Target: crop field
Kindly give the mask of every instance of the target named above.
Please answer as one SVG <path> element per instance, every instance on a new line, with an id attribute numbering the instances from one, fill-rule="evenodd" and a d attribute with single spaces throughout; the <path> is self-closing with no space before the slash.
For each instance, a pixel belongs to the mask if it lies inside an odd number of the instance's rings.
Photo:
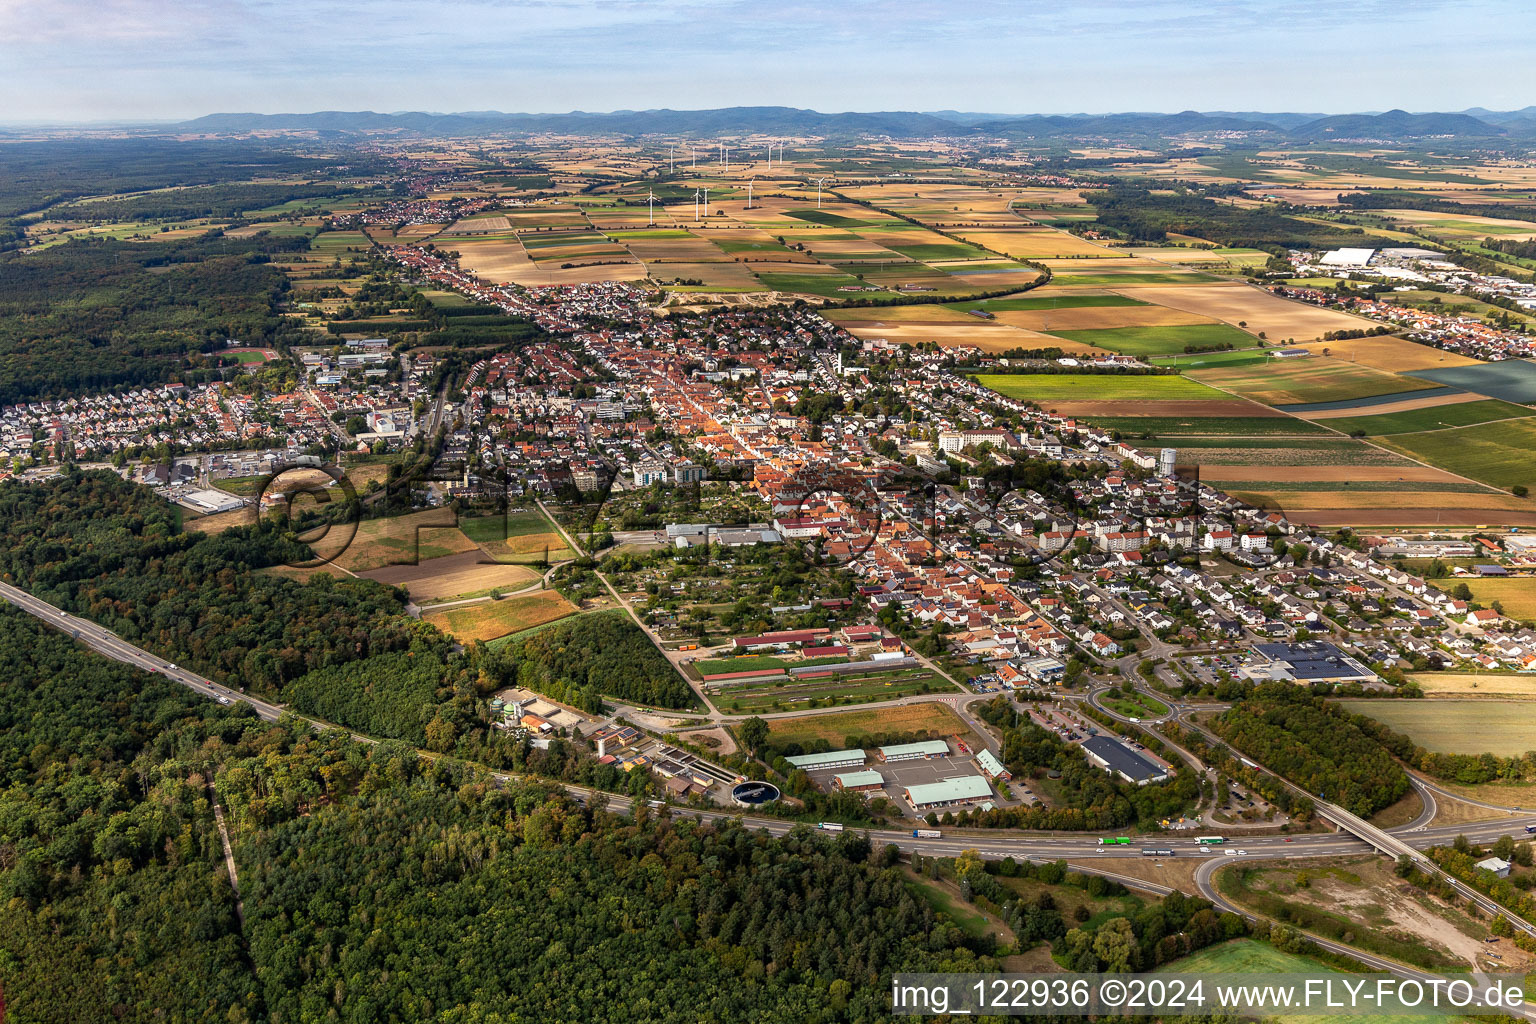
<path id="1" fill-rule="evenodd" d="M 956 231 L 956 235 L 991 250 L 1022 259 L 1033 259 L 1067 257 L 1082 255 L 1104 255 L 1105 247 L 1064 231 L 1040 226 L 991 231 L 968 229 Z"/>
<path id="2" fill-rule="evenodd" d="M 1536 749 L 1536 702 L 1483 700 L 1446 701 L 1440 700 L 1347 700 L 1339 702 L 1350 711 L 1370 717 L 1409 737 L 1421 747 L 1437 753 L 1490 754 L 1503 757 L 1518 756 Z"/>
<path id="3" fill-rule="evenodd" d="M 1536 701 L 1536 674 L 1495 673 L 1425 672 L 1411 674 L 1409 678 L 1418 685 L 1428 698 L 1517 698 Z"/>
<path id="4" fill-rule="evenodd" d="M 1392 336 L 1379 336 L 1367 338 L 1348 339 L 1331 342 L 1314 342 L 1304 346 L 1320 355 L 1325 348 L 1332 355 L 1366 366 L 1394 373 L 1407 373 L 1420 370 L 1489 365 L 1462 355 Z"/>
<path id="5" fill-rule="evenodd" d="M 1506 360 L 1501 362 L 1483 363 L 1429 370 L 1415 370 L 1412 375 L 1439 384 L 1458 388 L 1506 401 L 1521 404 L 1536 404 L 1536 363 L 1524 360 Z"/>
<path id="6" fill-rule="evenodd" d="M 1240 416 L 1200 415 L 1201 410 L 1197 409 L 1190 414 L 1181 416 L 1092 415 L 1091 419 L 1095 424 L 1127 435 L 1174 438 L 1195 438 L 1218 438 L 1221 445 L 1230 444 L 1233 438 L 1290 437 L 1327 434 L 1324 428 L 1288 416 Z"/>
<path id="7" fill-rule="evenodd" d="M 971 731 L 948 706 L 940 703 L 916 703 L 877 709 L 768 719 L 770 744 L 779 748 L 794 742 L 803 747 L 822 739 L 835 749 L 840 748 L 847 738 L 869 734 L 930 732 L 937 736 L 966 735 Z"/>
<path id="8" fill-rule="evenodd" d="M 1531 454 L 1536 448 L 1536 422 L 1529 418 L 1422 432 L 1397 434 L 1381 439 L 1380 443 L 1411 457 L 1450 469 L 1459 474 L 1504 488 L 1520 485 L 1536 487 L 1536 464 Z"/>
<path id="9" fill-rule="evenodd" d="M 1475 395 L 1466 395 L 1466 400 L 1402 411 L 1381 413 L 1366 416 L 1322 417 L 1329 427 L 1348 433 L 1362 432 L 1366 437 L 1426 431 L 1449 427 L 1469 426 L 1487 422 L 1523 418 L 1534 415 L 1531 409 L 1495 400 L 1480 399 Z"/>
<path id="10" fill-rule="evenodd" d="M 1196 379 L 1253 400 L 1280 407 L 1352 400 L 1429 389 L 1432 384 L 1370 368 L 1333 357 L 1309 357 L 1261 366 L 1220 367 L 1196 371 L 1193 375 Z"/>
<path id="11" fill-rule="evenodd" d="M 995 313 L 1006 312 L 1046 310 L 1061 310 L 1075 308 L 1120 307 L 1132 306 L 1145 307 L 1149 303 L 1112 293 L 1086 294 L 1075 293 L 1045 294 L 1046 288 L 1037 293 L 1033 293 L 949 304 L 946 308 L 967 312 L 977 309 Z"/>
<path id="12" fill-rule="evenodd" d="M 1274 437 L 1240 438 L 1218 436 L 1184 437 L 1178 443 L 1180 463 L 1199 463 L 1203 479 L 1209 466 L 1230 475 L 1211 479 L 1232 479 L 1234 472 L 1253 472 L 1252 467 L 1289 467 L 1317 467 L 1335 471 L 1347 468 L 1409 467 L 1423 469 L 1403 457 L 1358 440 L 1310 436 L 1296 438 Z M 1156 456 L 1161 444 L 1141 444 L 1139 448 Z"/>
<path id="13" fill-rule="evenodd" d="M 1139 357 L 1177 353 L 1192 345 L 1203 347 L 1227 344 L 1237 347 L 1254 344 L 1254 338 L 1237 329 L 1220 323 L 1176 326 L 1138 326 L 1085 330 L 1054 330 L 1050 333 L 1096 347 Z"/>
<path id="14" fill-rule="evenodd" d="M 441 509 L 433 509 L 390 518 L 360 521 L 351 545 L 334 560 L 338 566 L 357 573 L 394 565 L 415 566 L 421 562 L 467 551 L 474 547 L 473 542 L 456 528 L 451 512 Z"/>
<path id="15" fill-rule="evenodd" d="M 489 600 L 424 614 L 423 619 L 464 642 L 487 641 L 557 620 L 576 613 L 578 609 L 555 591 L 541 591 L 533 594 L 496 600 Z"/>
<path id="16" fill-rule="evenodd" d="M 734 686 L 712 699 L 720 710 L 735 714 L 751 714 L 846 704 L 856 704 L 933 692 L 954 692 L 949 683 L 921 669 L 849 677 L 831 677 L 800 682 L 786 681 L 757 686 Z"/>
<path id="17" fill-rule="evenodd" d="M 387 585 L 405 587 L 416 603 L 444 601 L 488 593 L 491 589 L 512 590 L 519 589 L 537 580 L 540 574 L 524 565 L 494 563 L 479 549 L 427 558 L 415 564 L 390 565 L 360 572 L 362 576 Z"/>
<path id="18" fill-rule="evenodd" d="M 978 383 L 1009 398 L 1038 401 L 1188 401 L 1201 402 L 1230 400 L 1229 396 L 1190 378 L 1173 375 L 1096 374 L 980 374 L 973 377 Z"/>
<path id="19" fill-rule="evenodd" d="M 505 514 L 466 519 L 460 523 L 461 532 L 497 560 L 512 563 L 528 563 L 548 559 L 551 563 L 573 557 L 563 538 L 549 521 L 535 509 L 516 509 Z"/>
<path id="20" fill-rule="evenodd" d="M 1472 592 L 1473 600 L 1485 606 L 1490 606 L 1497 600 L 1507 616 L 1528 621 L 1536 621 L 1536 577 L 1512 577 L 1503 579 L 1485 578 L 1450 578 L 1434 581 L 1434 585 L 1446 592 L 1464 582 Z M 1533 736 L 1533 749 L 1536 749 L 1536 736 Z"/>
<path id="21" fill-rule="evenodd" d="M 1149 361 L 1156 365 L 1172 367 L 1184 371 L 1209 367 L 1226 367 L 1247 366 L 1270 362 L 1270 350 L 1239 349 L 1234 351 L 1185 354 L 1176 354 L 1152 358 Z"/>
<path id="22" fill-rule="evenodd" d="M 1244 324 L 1248 332 L 1265 334 L 1269 343 L 1313 340 L 1330 331 L 1368 329 L 1375 326 L 1374 322 L 1342 313 L 1278 297 L 1260 288 L 1234 283 L 1196 284 L 1184 279 L 1185 287 L 1140 290 L 1131 286 L 1138 282 L 1124 280 L 1116 290 L 1128 296 L 1187 311 L 1235 325 Z"/>

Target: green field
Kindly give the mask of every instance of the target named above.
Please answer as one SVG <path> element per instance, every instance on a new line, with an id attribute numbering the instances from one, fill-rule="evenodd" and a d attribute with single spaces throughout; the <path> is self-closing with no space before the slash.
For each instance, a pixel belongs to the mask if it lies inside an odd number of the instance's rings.
<path id="1" fill-rule="evenodd" d="M 1009 398 L 1040 401 L 1123 401 L 1146 400 L 1169 401 L 1219 401 L 1230 397 L 1215 389 L 1188 378 L 1174 375 L 1098 374 L 978 374 L 973 377 L 980 384 Z"/>
<path id="2" fill-rule="evenodd" d="M 1273 406 L 1308 405 L 1316 403 L 1345 402 L 1391 394 L 1407 394 L 1434 387 L 1430 382 L 1375 369 L 1341 359 L 1313 357 L 1301 360 L 1289 360 L 1265 365 L 1217 367 L 1197 372 L 1197 377 L 1232 393 Z"/>
<path id="3" fill-rule="evenodd" d="M 837 291 L 840 287 L 863 284 L 852 276 L 838 273 L 775 273 L 757 272 L 756 275 L 768 289 L 776 291 L 817 295 L 834 298 L 845 298 L 853 295 L 870 293 L 845 293 Z"/>
<path id="4" fill-rule="evenodd" d="M 505 515 L 496 515 L 465 519 L 460 522 L 460 530 L 472 540 L 481 543 L 503 541 L 509 538 L 553 532 L 554 528 L 537 509 L 512 509 Z"/>
<path id="5" fill-rule="evenodd" d="M 703 675 L 780 669 L 789 664 L 788 660 L 770 656 L 744 656 L 732 658 L 717 658 L 697 661 L 692 665 Z"/>
<path id="6" fill-rule="evenodd" d="M 1409 737 L 1422 748 L 1439 753 L 1479 754 L 1488 753 L 1504 757 L 1519 756 L 1536 749 L 1536 702 L 1526 701 L 1474 700 L 1455 701 L 1433 700 L 1361 700 L 1339 702 L 1351 711 L 1372 718 Z"/>
<path id="7" fill-rule="evenodd" d="M 1346 433 L 1362 432 L 1367 436 L 1374 436 L 1418 432 L 1533 416 L 1533 410 L 1509 403 L 1491 399 L 1482 401 L 1466 402 L 1371 416 L 1362 416 L 1327 419 L 1326 425 Z"/>
<path id="8" fill-rule="evenodd" d="M 1255 344 L 1255 339 L 1245 332 L 1225 324 L 1218 323 L 1177 326 L 1149 326 L 1060 331 L 1051 331 L 1053 335 L 1096 347 L 1139 357 L 1182 353 L 1187 346 L 1202 347 L 1224 345 L 1247 347 Z"/>
<path id="9" fill-rule="evenodd" d="M 1149 361 L 1156 365 L 1172 367 L 1183 370 L 1219 366 L 1225 367 L 1250 365 L 1269 361 L 1272 350 L 1239 349 L 1234 351 L 1168 355 L 1153 358 Z"/>
<path id="10" fill-rule="evenodd" d="M 923 261 L 946 260 L 976 260 L 992 258 L 992 254 L 973 246 L 957 243 L 925 243 L 909 245 L 892 245 L 888 247 L 894 251 L 915 260 Z"/>
<path id="11" fill-rule="evenodd" d="M 1160 968 L 1159 973 L 1186 974 L 1255 974 L 1254 981 L 1262 984 L 1265 977 L 1276 974 L 1344 974 L 1311 958 L 1281 952 L 1268 944 L 1249 939 L 1237 939 L 1219 945 L 1206 948 Z M 1438 1021 L 1463 1020 L 1453 1016 L 1366 1013 L 1358 1014 L 1335 1014 L 1324 1017 L 1300 1015 L 1286 1016 L 1265 1015 L 1264 1019 L 1282 1024 L 1310 1024 L 1325 1020 L 1340 1024 L 1427 1024 Z"/>
<path id="12" fill-rule="evenodd" d="M 1410 456 L 1451 469 L 1458 474 L 1506 488 L 1521 485 L 1536 487 L 1536 467 L 1530 454 L 1536 449 L 1536 422 L 1527 419 L 1490 423 L 1459 428 L 1395 435 L 1382 439 L 1379 443 Z"/>
<path id="13" fill-rule="evenodd" d="M 921 669 L 905 669 L 896 671 L 853 677 L 831 677 L 799 683 L 786 681 L 760 686 L 732 686 L 713 698 L 719 710 L 734 714 L 753 714 L 766 712 L 800 710 L 813 707 L 864 703 L 930 692 L 953 693 L 953 686 Z"/>
<path id="14" fill-rule="evenodd" d="M 1309 422 L 1289 417 L 1227 417 L 1114 416 L 1110 417 L 1095 416 L 1090 419 L 1094 424 L 1126 434 L 1162 436 L 1223 437 L 1222 444 L 1232 444 L 1226 437 L 1259 437 L 1327 434 L 1323 428 Z M 1254 445 L 1255 449 L 1269 447 L 1267 443 Z"/>
<path id="15" fill-rule="evenodd" d="M 831 212 L 812 208 L 803 210 L 789 211 L 786 216 L 799 220 L 824 226 L 841 227 L 866 227 L 874 225 L 877 221 L 859 219 L 848 217 Z"/>
<path id="16" fill-rule="evenodd" d="M 1115 294 L 1068 294 L 1055 296 L 1034 296 L 1011 298 L 1007 297 L 948 304 L 948 308 L 967 312 L 978 309 L 995 312 L 1098 307 L 1143 306 L 1146 302 Z"/>

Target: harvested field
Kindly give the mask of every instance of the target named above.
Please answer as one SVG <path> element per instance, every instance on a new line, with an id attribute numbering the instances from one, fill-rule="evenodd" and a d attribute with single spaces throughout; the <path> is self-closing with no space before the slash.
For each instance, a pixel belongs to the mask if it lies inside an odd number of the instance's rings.
<path id="1" fill-rule="evenodd" d="M 1305 346 L 1319 355 L 1325 348 L 1333 355 L 1370 367 L 1396 373 L 1404 373 L 1416 370 L 1476 365 L 1486 365 L 1469 357 L 1391 336 L 1376 337 L 1312 343 Z"/>
<path id="2" fill-rule="evenodd" d="M 1447 493 L 1443 491 L 1387 490 L 1351 490 L 1251 492 L 1233 489 L 1229 492 L 1243 500 L 1284 511 L 1327 510 L 1381 510 L 1398 513 L 1400 521 L 1417 524 L 1437 522 L 1436 515 L 1443 511 L 1447 517 L 1444 521 L 1449 524 L 1451 515 L 1480 509 L 1478 522 L 1505 522 L 1505 511 L 1530 511 L 1530 502 L 1494 491 L 1485 492 Z M 1419 518 L 1403 518 L 1410 511 Z"/>
<path id="3" fill-rule="evenodd" d="M 1277 481 L 1316 482 L 1388 482 L 1392 481 L 1435 482 L 1460 481 L 1451 474 L 1435 468 L 1409 464 L 1397 466 L 1327 465 L 1265 465 L 1264 476 Z M 1201 480 L 1211 482 L 1252 479 L 1254 474 L 1252 466 L 1234 465 L 1206 465 L 1202 463 Z"/>
<path id="4" fill-rule="evenodd" d="M 1504 511 L 1493 513 L 1477 509 L 1431 507 L 1416 509 L 1377 510 L 1363 509 L 1300 509 L 1288 513 L 1288 518 L 1319 527 L 1474 527 L 1495 520 L 1501 524 L 1525 527 L 1536 527 L 1536 513 Z"/>
<path id="5" fill-rule="evenodd" d="M 1106 250 L 1103 246 L 1063 231 L 1041 226 L 992 231 L 964 229 L 955 232 L 956 236 L 982 247 L 1020 259 L 1033 259 L 1103 254 Z"/>
<path id="6" fill-rule="evenodd" d="M 935 702 L 921 702 L 875 709 L 768 719 L 770 743 L 778 748 L 794 742 L 804 746 L 823 739 L 835 749 L 840 748 L 848 736 L 875 733 L 908 733 L 929 731 L 937 735 L 969 735 L 971 731 L 953 710 L 944 704 Z"/>
<path id="7" fill-rule="evenodd" d="M 1293 339 L 1298 341 L 1316 339 L 1328 331 L 1369 329 L 1376 325 L 1372 321 L 1278 297 L 1259 288 L 1241 284 L 1191 284 L 1183 287 L 1146 289 L 1130 287 L 1135 282 L 1126 282 L 1127 287 L 1115 287 L 1116 291 L 1128 296 L 1223 321 L 1234 325 L 1245 321 L 1247 330 L 1254 333 L 1264 332 L 1271 344 Z"/>
<path id="8" fill-rule="evenodd" d="M 334 562 L 342 568 L 358 573 L 390 566 L 417 569 L 420 563 L 445 556 L 474 550 L 474 542 L 458 530 L 454 514 L 448 509 L 431 509 L 398 517 L 361 521 L 351 544 Z"/>
<path id="9" fill-rule="evenodd" d="M 888 324 L 880 320 L 869 323 L 848 322 L 844 324 L 851 334 L 861 339 L 883 338 L 895 344 L 913 344 L 932 341 L 946 348 L 973 346 L 984 352 L 1003 352 L 1015 348 L 1035 349 L 1044 348 L 1059 348 L 1068 354 L 1095 354 L 1103 351 L 1052 336 L 999 324 L 983 323 L 912 323 Z"/>
<path id="10" fill-rule="evenodd" d="M 1383 420 L 1393 414 L 1441 408 L 1459 404 L 1487 402 L 1489 406 L 1501 406 L 1511 409 L 1520 408 L 1486 400 L 1482 396 L 1467 392 L 1436 392 L 1418 397 L 1411 397 L 1398 401 L 1374 403 L 1367 406 L 1322 409 L 1298 414 L 1314 420 L 1359 420 L 1363 424 L 1373 420 Z M 1398 430 L 1381 430 L 1367 429 L 1367 434 L 1402 432 Z M 1432 417 L 1431 422 L 1415 429 L 1424 429 L 1435 424 Z M 1336 425 L 1338 430 L 1354 429 L 1349 426 Z M 1360 416 L 1362 410 L 1369 410 L 1370 416 Z M 1468 423 L 1482 421 L 1473 418 Z M 1453 414 L 1447 412 L 1442 419 Z"/>
<path id="11" fill-rule="evenodd" d="M 543 591 L 529 595 L 484 601 L 422 615 L 423 619 L 464 642 L 490 640 L 557 620 L 578 612 L 575 607 L 554 591 Z"/>
<path id="12" fill-rule="evenodd" d="M 1526 674 L 1437 672 L 1411 673 L 1410 680 L 1418 684 L 1428 698 L 1443 697 L 1467 698 L 1482 697 L 1498 698 L 1519 697 L 1536 701 L 1536 675 Z"/>
<path id="13" fill-rule="evenodd" d="M 525 565 L 497 563 L 477 548 L 456 554 L 428 559 L 414 565 L 397 565 L 360 572 L 360 576 L 393 586 L 405 586 L 415 602 L 450 600 L 457 597 L 483 593 L 491 589 L 516 590 L 539 579 L 539 573 Z"/>
<path id="14" fill-rule="evenodd" d="M 1472 592 L 1473 600 L 1488 607 L 1497 601 L 1506 615 L 1521 620 L 1536 621 L 1536 577 L 1515 577 L 1506 579 L 1478 578 L 1450 578 L 1433 581 L 1434 585 L 1447 592 L 1460 583 L 1465 583 Z M 1536 734 L 1533 734 L 1533 749 L 1536 749 Z"/>
<path id="15" fill-rule="evenodd" d="M 1409 737 L 1418 745 L 1432 752 L 1471 754 L 1489 753 L 1503 757 L 1518 756 L 1536 748 L 1536 702 L 1483 700 L 1431 701 L 1346 700 L 1338 702 L 1352 712 L 1368 716 Z"/>

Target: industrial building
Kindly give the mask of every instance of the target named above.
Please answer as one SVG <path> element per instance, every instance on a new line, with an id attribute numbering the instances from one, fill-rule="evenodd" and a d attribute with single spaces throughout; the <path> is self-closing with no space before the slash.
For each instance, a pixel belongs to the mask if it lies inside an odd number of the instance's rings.
<path id="1" fill-rule="evenodd" d="M 904 790 L 904 796 L 914 809 L 941 807 L 987 799 L 993 795 L 987 778 L 976 776 L 964 776 L 932 783 L 910 786 Z"/>
<path id="2" fill-rule="evenodd" d="M 1092 761 L 1109 772 L 1137 785 L 1166 780 L 1170 776 L 1167 770 L 1145 758 L 1115 738 L 1104 735 L 1090 737 L 1082 743 L 1082 747 Z"/>
<path id="3" fill-rule="evenodd" d="M 880 747 L 878 751 L 881 761 L 890 762 L 928 758 L 947 757 L 950 752 L 947 740 L 940 739 Z"/>
<path id="4" fill-rule="evenodd" d="M 884 779 L 880 772 L 871 769 L 836 775 L 833 780 L 835 786 L 839 789 L 852 792 L 869 792 L 882 789 L 884 785 Z"/>
<path id="5" fill-rule="evenodd" d="M 1360 662 L 1346 654 L 1337 645 L 1323 641 L 1310 641 L 1303 643 L 1263 643 L 1255 645 L 1242 669 L 1243 675 L 1256 681 L 1276 680 L 1303 683 L 1339 683 L 1356 682 L 1365 683 L 1378 681 L 1377 675 Z"/>
<path id="6" fill-rule="evenodd" d="M 866 752 L 860 748 L 792 756 L 785 759 L 794 767 L 810 771 L 862 766 L 866 758 Z"/>
<path id="7" fill-rule="evenodd" d="M 1002 763 L 990 750 L 980 749 L 976 756 L 976 764 L 988 778 L 1006 780 L 1011 779 L 1011 774 Z"/>

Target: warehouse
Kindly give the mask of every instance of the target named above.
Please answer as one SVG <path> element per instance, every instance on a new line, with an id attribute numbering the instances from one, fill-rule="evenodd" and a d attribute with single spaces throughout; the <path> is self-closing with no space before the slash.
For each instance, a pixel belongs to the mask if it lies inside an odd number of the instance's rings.
<path id="1" fill-rule="evenodd" d="M 853 792 L 869 792 L 882 789 L 884 785 L 884 779 L 880 772 L 870 769 L 861 771 L 836 775 L 833 780 L 835 785 L 838 789 Z"/>
<path id="2" fill-rule="evenodd" d="M 861 766 L 865 763 L 866 752 L 861 749 L 850 749 L 846 750 L 792 756 L 785 759 L 795 767 L 809 771 L 834 769 Z"/>
<path id="3" fill-rule="evenodd" d="M 881 747 L 878 751 L 881 761 L 892 762 L 922 758 L 948 757 L 950 751 L 947 741 L 940 739 Z"/>
<path id="4" fill-rule="evenodd" d="M 1169 777 L 1168 771 L 1140 755 L 1115 738 L 1099 734 L 1086 740 L 1081 745 L 1092 761 L 1109 772 L 1137 785 L 1143 785 L 1156 781 L 1163 781 Z"/>
<path id="5" fill-rule="evenodd" d="M 915 810 L 919 809 L 941 807 L 987 799 L 992 796 L 990 784 L 983 776 L 963 776 L 933 783 L 910 786 L 903 791 L 908 802 Z"/>

